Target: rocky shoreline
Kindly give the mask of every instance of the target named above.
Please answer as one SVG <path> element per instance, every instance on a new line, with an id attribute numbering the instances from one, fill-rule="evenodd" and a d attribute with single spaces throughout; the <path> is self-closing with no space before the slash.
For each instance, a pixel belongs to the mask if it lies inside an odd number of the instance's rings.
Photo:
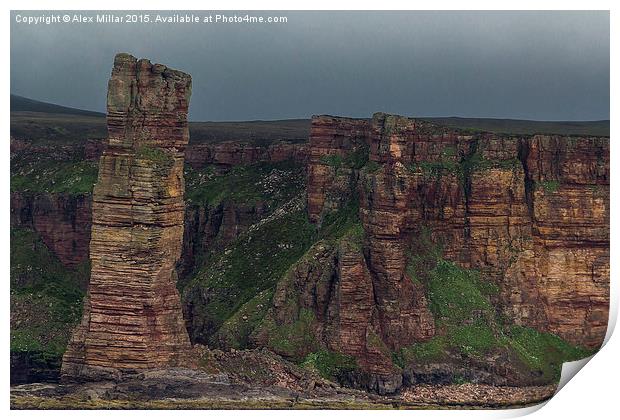
<path id="1" fill-rule="evenodd" d="M 202 379 L 203 393 L 191 395 L 179 395 L 179 387 L 161 382 L 155 386 L 151 380 L 141 384 L 132 381 L 118 383 L 100 382 L 78 385 L 47 384 L 41 383 L 19 385 L 11 388 L 10 404 L 12 409 L 499 409 L 520 408 L 535 405 L 553 397 L 557 385 L 521 387 L 509 387 L 474 384 L 450 385 L 420 385 L 407 388 L 396 396 L 382 396 L 335 386 L 318 388 L 301 392 L 279 387 L 260 388 L 229 382 L 221 377 L 208 375 Z M 155 388 L 162 393 L 153 397 L 148 395 Z"/>
<path id="2" fill-rule="evenodd" d="M 197 368 L 171 368 L 126 372 L 117 379 L 95 382 L 32 383 L 11 386 L 10 401 L 11 409 L 427 409 L 450 408 L 510 408 L 534 405 L 553 396 L 557 385 L 518 387 L 484 385 L 471 383 L 443 385 L 433 384 L 417 384 L 404 388 L 400 393 L 384 396 L 344 387 L 321 377 L 318 373 L 289 362 L 268 350 L 251 350 L 226 352 L 197 347 L 202 353 L 202 365 Z"/>

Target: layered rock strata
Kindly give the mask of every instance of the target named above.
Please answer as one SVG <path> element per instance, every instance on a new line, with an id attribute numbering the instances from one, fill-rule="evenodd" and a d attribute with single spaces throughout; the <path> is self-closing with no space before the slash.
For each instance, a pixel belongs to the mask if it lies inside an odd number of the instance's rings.
<path id="1" fill-rule="evenodd" d="M 119 371 L 184 365 L 190 362 L 190 343 L 183 319 L 180 300 L 176 285 L 175 266 L 182 250 L 184 203 L 183 155 L 188 139 L 187 113 L 191 91 L 191 77 L 184 73 L 125 54 L 117 54 L 108 87 L 108 145 L 100 160 L 98 180 L 93 193 L 93 214 L 90 247 L 91 277 L 81 322 L 75 331 L 64 356 L 61 374 L 64 379 L 88 379 L 115 376 Z"/>
<path id="2" fill-rule="evenodd" d="M 609 138 L 541 136 L 522 138 L 484 134 L 466 134 L 421 121 L 377 113 L 366 135 L 359 140 L 368 143 L 373 170 L 361 170 L 361 216 L 367 237 L 366 246 L 368 268 L 376 280 L 374 289 L 379 307 L 389 308 L 383 315 L 382 330 L 387 344 L 394 348 L 427 333 L 432 335 L 432 327 L 417 319 L 402 325 L 389 315 L 402 319 L 407 311 L 398 305 L 399 298 L 411 303 L 413 294 L 405 292 L 409 281 L 397 284 L 408 276 L 405 269 L 408 238 L 419 233 L 421 226 L 428 227 L 434 240 L 442 246 L 443 256 L 465 267 L 477 269 L 501 287 L 499 302 L 505 314 L 517 323 L 554 333 L 574 344 L 595 348 L 601 344 L 606 330 L 609 294 Z M 320 116 L 313 119 L 308 181 L 308 209 L 310 219 L 316 222 L 335 208 L 324 204 L 330 190 L 341 187 L 328 176 L 311 176 L 328 172 L 318 156 L 346 154 L 350 148 L 341 140 L 358 135 L 358 127 L 350 127 L 350 119 Z M 423 319 L 427 318 L 422 305 L 410 312 Z M 394 283 L 393 291 L 381 296 L 382 290 Z"/>
<path id="3" fill-rule="evenodd" d="M 298 263 L 296 279 L 279 283 L 269 321 L 285 325 L 305 310 L 311 310 L 315 320 L 314 334 L 327 349 L 355 357 L 362 372 L 371 375 L 356 384 L 389 393 L 404 379 L 453 375 L 462 361 L 452 360 L 456 365 L 419 366 L 405 369 L 401 379 L 389 356 L 405 346 L 428 341 L 446 327 L 443 321 L 439 327 L 429 308 L 428 291 L 408 266 L 412 260 L 421 259 L 419 245 L 426 234 L 439 256 L 466 269 L 476 270 L 484 280 L 499 290 L 489 298 L 505 322 L 552 333 L 572 344 L 592 349 L 601 346 L 607 326 L 609 298 L 609 138 L 546 136 L 518 137 L 462 132 L 423 121 L 379 113 L 371 122 L 326 116 L 313 117 L 309 151 L 307 208 L 309 219 L 318 226 L 353 202 L 358 202 L 364 238 L 359 249 L 339 245 L 324 258 L 316 253 L 318 264 Z M 539 380 L 520 369 L 517 357 L 499 350 L 493 357 L 506 360 L 501 363 L 483 359 L 469 360 L 472 379 L 507 384 L 534 383 Z M 367 150 L 369 161 L 355 165 L 357 150 Z M 384 349 L 378 359 L 372 349 Z M 464 325 L 477 321 L 464 319 Z"/>
<path id="4" fill-rule="evenodd" d="M 267 145 L 255 145 L 242 142 L 230 141 L 226 142 L 211 144 L 199 144 L 188 147 L 186 154 L 186 162 L 194 168 L 199 168 L 210 164 L 225 167 L 240 165 L 246 165 L 261 162 L 274 163 L 286 161 L 292 161 L 301 165 L 305 164 L 307 155 L 307 145 L 281 142 Z"/>
<path id="5" fill-rule="evenodd" d="M 380 393 L 393 392 L 402 385 L 402 379 L 392 362 L 390 350 L 381 341 L 381 327 L 376 305 L 371 274 L 366 266 L 363 255 L 352 237 L 346 237 L 338 243 L 320 241 L 313 246 L 300 261 L 292 267 L 278 286 L 274 295 L 272 308 L 252 337 L 253 346 L 271 348 L 278 353 L 291 359 L 302 360 L 307 354 L 324 348 L 331 352 L 353 357 L 364 377 L 341 377 L 337 379 L 354 386 L 363 381 L 364 387 Z M 293 325 L 292 331 L 299 331 L 276 339 L 273 332 L 283 325 Z M 287 345 L 279 344 L 280 339 Z"/>
<path id="6" fill-rule="evenodd" d="M 524 149 L 527 193 L 530 197 L 535 260 L 538 274 L 538 288 L 544 307 L 544 322 L 537 328 L 546 328 L 571 342 L 595 348 L 601 345 L 606 332 L 609 312 L 609 173 L 609 138 L 565 138 L 557 136 L 534 136 Z"/>
<path id="7" fill-rule="evenodd" d="M 329 211 L 338 209 L 351 198 L 352 185 L 356 183 L 357 173 L 349 168 L 352 166 L 358 169 L 364 164 L 368 151 L 367 137 L 371 126 L 367 120 L 322 116 L 318 118 L 313 117 L 309 142 L 307 173 L 307 205 L 310 222 L 317 223 L 321 221 L 323 209 Z M 351 165 L 342 165 L 346 161 Z"/>

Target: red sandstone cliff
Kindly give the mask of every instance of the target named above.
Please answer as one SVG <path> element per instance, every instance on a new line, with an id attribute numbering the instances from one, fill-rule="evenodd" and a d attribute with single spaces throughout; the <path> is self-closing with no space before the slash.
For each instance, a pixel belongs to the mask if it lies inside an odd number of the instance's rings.
<path id="1" fill-rule="evenodd" d="M 539 277 L 537 283 L 544 310 L 544 323 L 537 326 L 553 332 L 571 342 L 593 347 L 600 347 L 606 333 L 609 301 L 609 138 L 564 138 L 556 136 L 535 136 L 527 142 L 524 151 L 532 214 L 535 262 Z"/>
<path id="2" fill-rule="evenodd" d="M 406 345 L 427 340 L 435 334 L 435 321 L 429 310 L 423 286 L 410 278 L 406 265 L 423 230 L 427 228 L 434 243 L 441 247 L 442 256 L 466 268 L 478 269 L 486 280 L 500 288 L 494 302 L 509 322 L 551 332 L 573 344 L 593 348 L 600 346 L 606 332 L 609 298 L 609 138 L 542 136 L 523 138 L 485 134 L 466 134 L 422 121 L 377 113 L 371 122 L 325 116 L 313 117 L 308 164 L 308 212 L 310 220 L 319 225 L 351 198 L 358 199 L 365 240 L 360 251 L 341 244 L 326 257 L 315 254 L 315 264 L 300 263 L 292 280 L 280 282 L 270 318 L 276 325 L 299 316 L 290 311 L 290 302 L 296 302 L 296 308 L 310 308 L 316 318 L 315 333 L 327 348 L 354 356 L 363 370 L 373 375 L 385 392 L 399 385 L 388 376 L 395 371 L 388 354 Z M 365 146 L 369 151 L 369 163 L 362 168 L 341 164 Z M 524 380 L 517 371 L 505 371 L 500 377 Z M 267 342 L 264 328 L 257 331 L 258 344 Z M 372 351 L 386 346 L 383 359 Z M 508 361 L 490 369 L 508 369 Z M 320 285 L 323 278 L 331 279 L 328 286 Z M 321 295 L 327 287 L 331 295 Z"/>
<path id="3" fill-rule="evenodd" d="M 351 185 L 356 182 L 357 173 L 341 163 L 346 159 L 359 155 L 366 155 L 368 149 L 367 138 L 370 127 L 368 121 L 346 118 L 323 116 L 312 120 L 311 132 L 309 142 L 307 173 L 307 208 L 310 221 L 314 223 L 320 222 L 323 209 L 333 210 L 338 208 L 351 197 Z"/>

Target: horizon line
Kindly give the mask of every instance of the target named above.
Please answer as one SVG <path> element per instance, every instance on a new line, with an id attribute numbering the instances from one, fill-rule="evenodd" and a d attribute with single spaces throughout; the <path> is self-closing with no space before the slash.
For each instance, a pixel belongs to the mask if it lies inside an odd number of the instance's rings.
<path id="1" fill-rule="evenodd" d="M 606 122 L 610 123 L 610 118 L 586 120 L 549 119 L 545 120 L 509 117 L 465 116 L 452 115 L 448 116 L 422 116 L 404 115 L 388 112 L 384 112 L 387 114 L 402 116 L 413 119 L 459 119 L 470 120 L 474 119 L 481 120 L 523 121 L 545 123 L 545 122 L 554 123 L 601 123 Z M 252 122 L 273 122 L 282 121 L 305 120 L 310 121 L 314 115 L 322 115 L 336 117 L 341 117 L 359 119 L 372 119 L 372 115 L 378 112 L 384 111 L 376 111 L 368 117 L 352 117 L 348 115 L 314 114 L 304 117 L 296 117 L 265 119 L 261 118 L 253 119 L 242 119 L 206 120 L 188 119 L 188 123 L 229 123 Z M 45 104 L 73 110 L 97 114 L 101 114 L 101 117 L 105 117 L 107 113 L 101 111 L 86 109 L 39 100 L 13 93 L 9 93 L 11 97 L 15 97 Z M 26 112 L 54 114 L 53 112 L 33 111 L 11 111 L 9 112 Z M 92 117 L 98 117 L 93 115 Z"/>

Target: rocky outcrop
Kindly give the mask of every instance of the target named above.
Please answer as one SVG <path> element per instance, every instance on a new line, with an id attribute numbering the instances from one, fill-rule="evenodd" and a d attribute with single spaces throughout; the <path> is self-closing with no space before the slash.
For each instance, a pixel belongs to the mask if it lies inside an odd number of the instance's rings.
<path id="1" fill-rule="evenodd" d="M 189 75 L 143 59 L 139 61 L 127 54 L 117 54 L 108 87 L 108 146 L 100 160 L 98 180 L 93 193 L 93 223 L 90 246 L 91 276 L 82 321 L 75 331 L 64 356 L 61 373 L 64 379 L 90 379 L 114 376 L 121 370 L 177 366 L 189 363 L 190 344 L 183 320 L 179 294 L 176 288 L 176 264 L 182 249 L 184 202 L 183 155 L 188 139 L 187 113 L 191 91 L 191 79 Z"/>
<path id="2" fill-rule="evenodd" d="M 290 358 L 301 360 L 309 353 L 319 351 L 322 347 L 337 354 L 352 356 L 361 369 L 372 376 L 364 381 L 366 387 L 381 393 L 392 392 L 402 385 L 391 360 L 391 354 L 379 338 L 380 330 L 375 304 L 371 277 L 357 242 L 359 238 L 347 237 L 338 243 L 321 241 L 314 245 L 298 263 L 294 265 L 277 287 L 273 300 L 273 307 L 252 337 L 254 347 L 271 347 L 275 352 Z M 350 372 L 346 372 L 337 379 L 349 383 L 361 380 Z M 293 328 L 285 327 L 293 324 Z"/>
<path id="3" fill-rule="evenodd" d="M 360 213 L 368 238 L 368 262 L 371 273 L 380 278 L 375 286 L 376 294 L 394 278 L 406 277 L 405 269 L 407 237 L 421 225 L 429 226 L 434 239 L 443 246 L 443 256 L 467 267 L 481 270 L 486 277 L 503 287 L 502 304 L 516 322 L 555 333 L 573 343 L 593 347 L 600 345 L 604 336 L 607 317 L 609 269 L 609 140 L 605 138 L 578 138 L 539 136 L 528 138 L 504 137 L 488 134 L 469 135 L 421 121 L 376 113 L 367 141 L 370 148 L 370 161 L 377 164 L 374 171 L 362 170 L 363 190 Z M 331 123 L 335 138 L 347 138 L 340 130 L 349 120 L 320 118 L 313 121 L 312 133 L 331 133 L 324 125 Z M 392 336 L 411 342 L 416 323 L 390 334 L 393 323 L 386 314 L 386 341 L 393 346 L 403 344 Z M 311 220 L 316 221 L 325 208 L 319 194 L 309 194 L 308 204 Z M 324 191 L 333 188 L 329 178 L 309 177 L 308 191 Z M 319 142 L 311 142 L 309 171 L 319 155 L 334 153 Z M 397 302 L 396 295 L 386 294 L 385 302 Z M 359 132 L 356 128 L 345 126 L 351 137 Z M 341 155 L 348 150 L 346 145 L 337 153 Z M 400 307 L 394 312 L 402 316 L 403 311 Z"/>

